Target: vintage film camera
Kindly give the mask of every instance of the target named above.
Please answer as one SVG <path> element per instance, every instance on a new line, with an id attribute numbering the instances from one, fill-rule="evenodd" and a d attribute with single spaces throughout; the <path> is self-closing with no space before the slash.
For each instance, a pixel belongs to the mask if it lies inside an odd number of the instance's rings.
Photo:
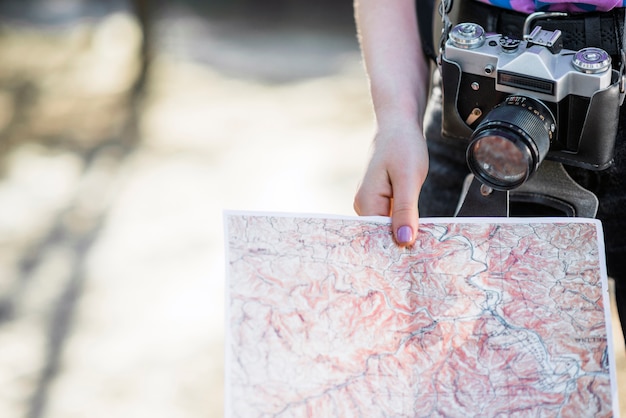
<path id="1" fill-rule="evenodd" d="M 467 163 L 476 180 L 481 183 L 480 196 L 490 196 L 493 190 L 506 192 L 507 216 L 509 195 L 522 202 L 533 200 L 537 203 L 554 207 L 569 216 L 595 216 L 597 199 L 570 179 L 561 164 L 601 171 L 612 164 L 620 103 L 620 73 L 612 68 L 611 57 L 602 49 L 590 47 L 575 51 L 563 49 L 560 30 L 548 31 L 538 26 L 521 41 L 498 34 L 486 34 L 480 25 L 473 23 L 460 23 L 450 30 L 440 57 L 443 86 L 443 108 L 442 133 L 447 137 L 469 139 L 467 150 Z"/>

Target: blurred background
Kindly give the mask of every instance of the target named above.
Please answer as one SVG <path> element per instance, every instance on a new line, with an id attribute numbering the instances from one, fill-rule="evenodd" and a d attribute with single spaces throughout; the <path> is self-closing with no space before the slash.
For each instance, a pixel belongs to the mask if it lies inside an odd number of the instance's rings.
<path id="1" fill-rule="evenodd" d="M 366 83 L 355 38 L 351 0 L 203 0 L 0 0 L 0 417 L 219 417 L 223 415 L 224 375 L 224 245 L 222 214 L 227 209 L 352 215 L 352 198 L 365 164 L 374 127 Z M 614 325 L 619 365 L 623 368 L 623 342 L 618 324 Z"/>

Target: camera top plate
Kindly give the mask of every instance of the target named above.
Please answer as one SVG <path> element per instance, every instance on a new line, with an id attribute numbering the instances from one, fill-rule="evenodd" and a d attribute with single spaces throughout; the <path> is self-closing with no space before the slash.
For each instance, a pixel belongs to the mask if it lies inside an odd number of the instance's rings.
<path id="1" fill-rule="evenodd" d="M 496 91 L 507 93 L 531 92 L 538 99 L 550 102 L 558 102 L 569 95 L 591 97 L 597 92 L 607 88 L 611 85 L 613 76 L 610 63 L 600 59 L 599 63 L 588 63 L 589 58 L 605 56 L 600 53 L 583 54 L 578 67 L 574 61 L 578 52 L 562 48 L 561 31 L 545 31 L 538 26 L 528 38 L 517 42 L 500 34 L 486 34 L 480 25 L 473 23 L 462 23 L 453 28 L 443 50 L 442 59 L 459 67 L 462 73 L 494 79 Z"/>

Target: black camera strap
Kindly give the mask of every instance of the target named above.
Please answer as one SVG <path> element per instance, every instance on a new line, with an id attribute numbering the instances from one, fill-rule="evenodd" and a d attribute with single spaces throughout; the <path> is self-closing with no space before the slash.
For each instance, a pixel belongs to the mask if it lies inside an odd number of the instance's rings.
<path id="1" fill-rule="evenodd" d="M 624 97 L 626 97 L 626 50 L 623 49 L 626 47 L 626 11 L 624 11 L 624 19 L 621 26 L 622 33 L 620 37 L 618 33 L 617 39 L 621 39 L 620 52 L 620 59 L 619 70 L 620 80 L 619 86 L 620 102 L 619 100 L 620 107 L 624 102 Z"/>
<path id="2" fill-rule="evenodd" d="M 434 6 L 435 0 L 416 0 L 417 15 L 419 30 L 423 51 L 426 56 L 433 61 L 437 60 L 438 50 L 433 46 L 435 45 L 433 37 L 433 26 Z"/>

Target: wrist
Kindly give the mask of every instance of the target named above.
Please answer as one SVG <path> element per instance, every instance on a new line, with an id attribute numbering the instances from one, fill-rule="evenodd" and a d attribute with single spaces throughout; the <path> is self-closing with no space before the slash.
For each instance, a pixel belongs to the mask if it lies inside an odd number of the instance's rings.
<path id="1" fill-rule="evenodd" d="M 375 115 L 378 126 L 391 126 L 408 123 L 422 125 L 423 116 L 426 98 L 420 94 L 420 89 L 407 87 L 389 89 L 385 92 L 371 90 Z"/>
<path id="2" fill-rule="evenodd" d="M 383 131 L 411 129 L 421 129 L 422 124 L 422 120 L 417 111 L 410 111 L 404 108 L 403 109 L 391 108 L 384 109 L 386 110 L 376 112 L 376 122 L 378 130 Z"/>

